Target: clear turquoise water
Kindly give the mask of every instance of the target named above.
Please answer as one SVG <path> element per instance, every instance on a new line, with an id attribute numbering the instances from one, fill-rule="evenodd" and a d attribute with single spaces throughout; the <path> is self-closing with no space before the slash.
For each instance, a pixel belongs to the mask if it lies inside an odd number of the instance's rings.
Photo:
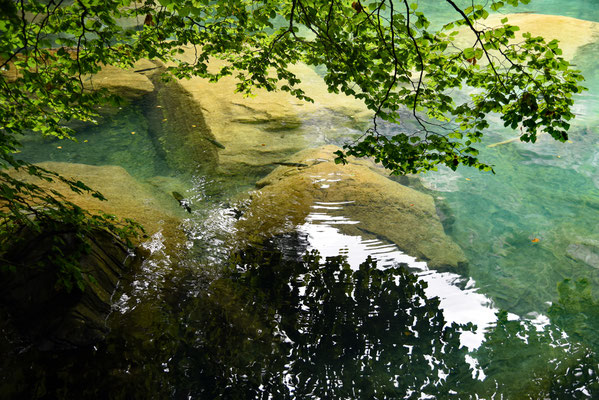
<path id="1" fill-rule="evenodd" d="M 599 282 L 598 265 L 592 266 L 567 255 L 577 243 L 596 240 L 599 235 L 598 223 L 599 177 L 597 153 L 599 126 L 599 77 L 596 66 L 599 45 L 593 44 L 580 48 L 573 62 L 583 71 L 586 78 L 584 85 L 590 89 L 578 97 L 576 105 L 577 118 L 573 122 L 568 143 L 562 144 L 543 136 L 535 145 L 516 142 L 491 148 L 485 146 L 513 137 L 513 133 L 507 130 L 496 130 L 489 133 L 480 149 L 482 158 L 494 165 L 496 175 L 480 173 L 461 167 L 456 174 L 445 171 L 429 173 L 422 177 L 426 185 L 436 191 L 434 195 L 449 208 L 454 220 L 447 228 L 450 234 L 466 252 L 471 264 L 471 275 L 496 302 L 498 306 L 520 314 L 543 311 L 548 303 L 556 299 L 556 285 L 564 279 L 587 277 L 596 287 Z M 589 2 L 568 2 L 564 6 L 565 14 L 577 17 L 586 16 L 597 16 L 597 8 Z M 559 8 L 560 2 L 533 2 L 527 8 L 548 13 Z"/>
<path id="2" fill-rule="evenodd" d="M 167 164 L 163 152 L 157 144 L 156 139 L 152 133 L 144 111 L 147 105 L 142 102 L 135 102 L 124 107 L 112 110 L 101 118 L 100 125 L 88 125 L 84 127 L 77 127 L 74 137 L 77 141 L 63 140 L 52 137 L 41 139 L 36 135 L 26 136 L 22 139 L 23 146 L 18 156 L 25 160 L 32 162 L 55 161 L 78 163 L 93 165 L 119 165 L 126 169 L 132 176 L 141 179 L 159 175 L 164 176 L 172 175 L 177 172 Z"/>

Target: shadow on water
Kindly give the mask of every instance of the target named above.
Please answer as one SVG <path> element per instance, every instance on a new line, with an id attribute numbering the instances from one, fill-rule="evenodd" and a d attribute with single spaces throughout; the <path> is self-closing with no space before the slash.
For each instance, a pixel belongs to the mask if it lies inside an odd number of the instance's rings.
<path id="1" fill-rule="evenodd" d="M 272 242 L 261 249 L 250 248 L 233 256 L 218 276 L 208 279 L 187 269 L 187 273 L 166 278 L 172 283 L 161 292 L 142 295 L 130 307 L 114 311 L 108 321 L 111 331 L 106 340 L 91 348 L 52 353 L 6 344 L 6 329 L 1 348 L 12 349 L 1 362 L 0 397 L 4 398 L 219 399 L 340 399 L 449 398 L 476 398 L 504 395 L 508 398 L 572 398 L 598 393 L 597 361 L 593 354 L 581 346 L 569 344 L 554 330 L 539 331 L 529 323 L 508 320 L 507 313 L 500 313 L 497 326 L 486 333 L 486 342 L 473 353 L 460 346 L 459 335 L 475 327 L 446 323 L 437 298 L 426 298 L 425 285 L 401 265 L 383 269 L 368 257 L 356 271 L 340 256 L 323 259 L 314 251 L 300 260 L 284 256 Z M 123 292 L 128 293 L 130 282 L 123 285 Z"/>
<path id="2" fill-rule="evenodd" d="M 218 145 L 206 124 L 200 106 L 191 99 L 191 95 L 187 92 L 174 80 L 164 81 L 160 74 L 153 74 L 151 79 L 155 87 L 154 92 L 142 99 L 142 104 L 155 148 L 160 149 L 161 156 L 166 160 L 170 167 L 181 173 L 190 174 L 201 174 L 213 173 L 218 163 Z"/>

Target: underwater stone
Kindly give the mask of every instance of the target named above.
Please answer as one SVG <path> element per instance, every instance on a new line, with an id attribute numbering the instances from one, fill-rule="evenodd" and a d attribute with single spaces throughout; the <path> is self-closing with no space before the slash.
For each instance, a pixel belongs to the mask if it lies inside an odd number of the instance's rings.
<path id="1" fill-rule="evenodd" d="M 466 259 L 461 249 L 445 233 L 436 212 L 434 200 L 431 196 L 399 184 L 384 176 L 381 170 L 367 160 L 351 159 L 348 165 L 338 165 L 334 163 L 334 152 L 340 149 L 334 145 L 302 151 L 289 159 L 289 163 L 306 164 L 303 168 L 285 165 L 280 166 L 256 185 L 262 189 L 251 193 L 249 205 L 236 225 L 237 237 L 240 246 L 263 241 L 278 235 L 295 231 L 298 226 L 304 224 L 316 203 L 329 203 L 342 204 L 341 210 L 328 210 L 332 217 L 344 217 L 359 223 L 334 225 L 343 233 L 351 236 L 376 237 L 395 244 L 407 254 L 427 262 L 432 269 L 465 269 Z"/>
<path id="2" fill-rule="evenodd" d="M 573 243 L 568 246 L 566 250 L 566 254 L 571 258 L 575 260 L 581 261 L 590 266 L 599 269 L 599 241 L 587 240 L 580 243 Z"/>
<path id="3" fill-rule="evenodd" d="M 36 164 L 44 168 L 58 173 L 63 176 L 83 181 L 86 185 L 103 194 L 107 201 L 101 201 L 89 195 L 81 195 L 72 191 L 64 184 L 58 181 L 49 183 L 33 177 L 23 171 L 11 173 L 15 178 L 32 182 L 43 188 L 56 190 L 68 200 L 91 212 L 103 212 L 123 218 L 130 218 L 143 225 L 148 236 L 160 231 L 165 238 L 168 244 L 167 248 L 172 249 L 176 248 L 178 244 L 185 242 L 185 235 L 179 227 L 184 212 L 170 194 L 153 185 L 141 183 L 135 179 L 122 167 L 112 165 L 98 166 L 75 163 L 57 162 L 44 162 Z"/>

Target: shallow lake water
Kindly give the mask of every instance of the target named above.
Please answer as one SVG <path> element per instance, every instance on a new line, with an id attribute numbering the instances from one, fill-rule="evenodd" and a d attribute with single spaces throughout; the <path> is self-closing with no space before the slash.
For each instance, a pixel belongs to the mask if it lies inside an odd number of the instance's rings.
<path id="1" fill-rule="evenodd" d="M 109 398 L 311 398 L 587 398 L 599 395 L 598 362 L 595 353 L 599 348 L 599 314 L 591 292 L 599 291 L 599 138 L 599 73 L 595 65 L 599 52 L 599 43 L 581 47 L 573 62 L 586 74 L 588 91 L 578 97 L 569 142 L 561 144 L 542 136 L 535 145 L 516 142 L 487 148 L 514 135 L 509 130 L 491 129 L 480 148 L 482 158 L 495 167 L 495 175 L 464 168 L 431 172 L 419 177 L 423 190 L 434 197 L 447 234 L 464 250 L 469 264 L 467 275 L 434 271 L 384 240 L 344 235 L 337 227 L 358 222 L 342 217 L 343 203 L 315 203 L 307 220 L 292 234 L 279 236 L 262 245 L 231 254 L 227 239 L 235 224 L 234 196 L 249 189 L 254 176 L 234 181 L 205 169 L 182 170 L 170 163 L 157 138 L 160 123 L 154 103 L 136 102 L 115 111 L 98 126 L 78 129 L 77 142 L 25 138 L 22 156 L 29 161 L 63 161 L 96 165 L 120 165 L 141 183 L 160 175 L 179 180 L 194 211 L 182 223 L 187 236 L 187 252 L 174 262 L 158 232 L 145 245 L 154 254 L 134 275 L 124 278 L 108 322 L 112 330 L 105 342 L 88 349 L 51 354 L 28 350 L 2 365 L 16 374 L 1 381 L 0 393 L 26 394 L 32 398 L 94 398 L 110 391 Z M 599 22 L 599 8 L 591 1 L 536 0 L 516 11 L 562 15 Z M 422 5 L 440 20 L 451 14 L 435 5 Z"/>

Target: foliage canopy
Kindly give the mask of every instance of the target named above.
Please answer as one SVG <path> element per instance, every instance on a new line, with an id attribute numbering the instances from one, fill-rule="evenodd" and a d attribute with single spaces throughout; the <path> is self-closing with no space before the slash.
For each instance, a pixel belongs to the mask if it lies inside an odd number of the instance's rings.
<path id="1" fill-rule="evenodd" d="M 507 24 L 487 28 L 482 22 L 490 13 L 477 3 L 463 9 L 451 0 L 443 2 L 456 13 L 457 20 L 435 29 L 418 7 L 418 3 L 405 0 L 366 1 L 308 0 L 266 1 L 152 0 L 133 2 L 129 0 L 21 1 L 2 0 L 3 17 L 0 23 L 0 68 L 14 72 L 1 77 L 3 155 L 17 147 L 15 136 L 27 130 L 64 137 L 70 136 L 64 122 L 72 119 L 93 120 L 97 103 L 115 99 L 104 91 L 87 91 L 82 80 L 106 64 L 128 67 L 143 57 L 177 62 L 169 71 L 179 77 L 198 75 L 216 80 L 225 75 L 235 74 L 239 81 L 237 90 L 249 94 L 254 87 L 286 91 L 305 99 L 298 77 L 287 69 L 290 64 L 299 62 L 326 67 L 325 81 L 331 91 L 344 93 L 362 99 L 375 114 L 373 127 L 361 141 L 347 146 L 348 153 L 374 157 L 391 170 L 400 174 L 424 171 L 441 164 L 454 168 L 460 163 L 488 170 L 486 165 L 478 161 L 474 143 L 480 141 L 489 113 L 499 113 L 506 126 L 521 129 L 521 140 L 534 141 L 542 129 L 558 140 L 566 140 L 574 94 L 582 90 L 578 83 L 582 78 L 561 55 L 557 42 L 525 34 L 520 42 L 513 41 L 517 27 Z M 377 133 L 377 121 L 399 122 L 406 110 L 412 112 L 420 128 L 415 132 L 401 132 L 389 138 Z M 194 45 L 198 54 L 195 64 L 178 62 L 176 56 L 182 46 Z M 467 86 L 479 89 L 465 100 L 452 99 L 450 92 Z M 207 69 L 210 56 L 225 59 L 229 63 L 215 74 Z M 474 33 L 470 47 L 458 46 L 456 40 L 459 30 Z M 504 1 L 491 1 L 490 9 L 497 10 L 504 5 Z M 508 0 L 508 4 L 517 5 L 519 0 Z"/>
<path id="2" fill-rule="evenodd" d="M 362 1 L 316 0 L 224 0 L 147 0 L 136 2 L 129 0 L 0 0 L 0 168 L 25 168 L 44 179 L 59 179 L 48 172 L 15 159 L 21 134 L 32 131 L 61 138 L 71 137 L 70 120 L 95 121 L 98 105 L 119 100 L 105 90 L 91 90 L 83 82 L 107 64 L 130 68 L 138 59 L 147 58 L 173 62 L 167 73 L 177 77 L 203 76 L 215 80 L 232 73 L 238 80 L 237 90 L 250 95 L 253 88 L 285 91 L 310 101 L 301 88 L 301 80 L 288 69 L 291 64 L 301 62 L 324 67 L 327 89 L 360 98 L 374 113 L 372 128 L 338 155 L 338 162 L 344 162 L 347 155 L 370 156 L 396 174 L 421 172 L 444 165 L 454 169 L 461 164 L 491 171 L 492 167 L 479 160 L 475 144 L 481 141 L 489 113 L 498 113 L 506 126 L 520 130 L 521 140 L 534 142 L 542 130 L 561 142 L 566 140 L 574 94 L 584 89 L 578 84 L 582 77 L 563 59 L 557 42 L 525 34 L 520 42 L 515 40 L 516 27 L 505 23 L 492 28 L 480 24 L 490 13 L 476 1 L 463 8 L 451 0 L 441 2 L 456 14 L 456 21 L 436 29 L 418 8 L 418 3 L 405 0 Z M 5 232 L 13 224 L 31 224 L 32 196 L 27 190 L 39 191 L 36 185 L 25 187 L 2 172 L 0 179 L 0 200 L 8 206 L 0 209 Z M 397 123 L 410 113 L 418 128 L 383 136 L 378 128 L 382 121 Z M 193 64 L 176 60 L 183 46 L 194 46 L 197 57 Z M 228 61 L 217 73 L 207 68 L 211 57 Z M 41 193 L 38 200 L 53 208 L 57 193 Z M 468 46 L 458 46 L 459 31 L 469 31 L 473 38 Z M 517 5 L 519 0 L 492 1 L 487 3 L 495 12 L 505 4 Z M 467 87 L 477 89 L 469 96 L 451 96 L 452 92 Z M 81 182 L 69 181 L 74 190 L 90 191 Z M 59 219 L 76 209 L 70 204 Z M 46 213 L 38 206 L 36 214 Z"/>

